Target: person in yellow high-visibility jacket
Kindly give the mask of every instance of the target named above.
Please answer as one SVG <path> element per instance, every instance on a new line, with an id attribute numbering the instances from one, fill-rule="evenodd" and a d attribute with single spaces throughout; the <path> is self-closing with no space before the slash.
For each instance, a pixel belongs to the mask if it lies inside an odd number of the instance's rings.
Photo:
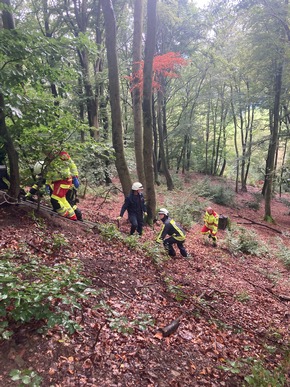
<path id="1" fill-rule="evenodd" d="M 45 176 L 47 185 L 51 186 L 53 190 L 51 196 L 51 203 L 53 207 L 59 215 L 66 217 L 72 220 L 78 220 L 74 210 L 71 206 L 67 200 L 66 195 L 73 185 L 78 188 L 79 184 L 78 177 L 78 171 L 76 166 L 74 162 L 68 153 L 64 151 L 60 151 L 52 154 L 48 163 L 46 167 L 46 174 Z"/>
<path id="2" fill-rule="evenodd" d="M 213 242 L 213 246 L 216 247 L 217 245 L 217 239 L 216 235 L 218 230 L 218 226 L 219 216 L 210 206 L 206 210 L 204 217 L 204 225 L 201 230 L 201 233 L 205 235 L 208 234 L 208 238 L 212 238 Z"/>

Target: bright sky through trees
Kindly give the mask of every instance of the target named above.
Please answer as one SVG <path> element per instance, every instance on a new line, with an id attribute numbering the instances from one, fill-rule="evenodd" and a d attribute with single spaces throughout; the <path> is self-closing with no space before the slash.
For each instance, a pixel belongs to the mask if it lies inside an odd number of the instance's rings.
<path id="1" fill-rule="evenodd" d="M 192 0 L 192 1 L 196 6 L 200 8 L 204 8 L 208 5 L 210 0 Z"/>

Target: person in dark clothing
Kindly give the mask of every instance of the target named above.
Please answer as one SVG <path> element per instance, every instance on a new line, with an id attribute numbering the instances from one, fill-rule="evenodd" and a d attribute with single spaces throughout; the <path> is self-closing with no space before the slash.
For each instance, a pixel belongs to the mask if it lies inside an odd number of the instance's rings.
<path id="1" fill-rule="evenodd" d="M 130 235 L 133 235 L 137 229 L 138 235 L 142 235 L 143 227 L 143 217 L 147 215 L 145 201 L 144 197 L 142 193 L 143 187 L 140 182 L 135 182 L 132 186 L 131 193 L 126 197 L 123 205 L 121 209 L 119 217 L 116 219 L 120 220 L 123 216 L 127 209 L 129 220 L 131 224 Z"/>
<path id="2" fill-rule="evenodd" d="M 77 203 L 79 203 L 79 200 L 77 196 L 77 190 L 74 184 L 73 185 L 68 191 L 66 195 L 66 199 L 73 209 L 77 217 L 77 220 L 82 221 L 83 221 L 82 215 L 82 211 L 77 207 Z"/>
<path id="3" fill-rule="evenodd" d="M 163 226 L 156 240 L 159 243 L 163 242 L 165 249 L 171 257 L 175 257 L 176 253 L 173 245 L 176 244 L 180 252 L 183 257 L 188 257 L 188 254 L 184 246 L 185 239 L 186 239 L 184 230 L 182 229 L 180 225 L 176 223 L 173 219 L 169 218 L 169 211 L 165 208 L 161 208 L 158 213 L 160 218 L 163 223 Z M 167 234 L 169 236 L 166 238 Z"/>

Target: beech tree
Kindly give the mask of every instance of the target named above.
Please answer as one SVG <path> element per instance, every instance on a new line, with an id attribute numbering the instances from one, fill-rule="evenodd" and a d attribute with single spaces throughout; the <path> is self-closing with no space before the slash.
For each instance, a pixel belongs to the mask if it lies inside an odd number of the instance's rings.
<path id="1" fill-rule="evenodd" d="M 0 90 L 0 135 L 3 140 L 5 149 L 7 153 L 9 161 L 9 169 L 11 184 L 10 183 L 9 193 L 12 197 L 16 199 L 19 194 L 20 184 L 20 180 L 18 160 L 18 153 L 14 145 L 14 143 L 6 124 L 6 118 L 7 110 L 5 104 L 4 89 Z M 0 4 L 4 5 L 4 9 L 2 12 L 2 16 L 3 28 L 9 31 L 5 38 L 11 41 L 13 37 L 11 32 L 15 29 L 15 26 L 13 16 L 10 10 L 11 8 L 10 0 L 0 0 Z M 2 64 L 2 68 L 0 71 L 3 75 L 3 68 L 8 65 L 9 60 L 7 58 L 7 62 Z M 4 34 L 2 34 L 2 39 L 4 39 Z"/>
<path id="2" fill-rule="evenodd" d="M 155 216 L 156 206 L 156 196 L 154 184 L 153 159 L 153 143 L 152 120 L 152 79 L 153 59 L 155 51 L 156 27 L 156 4 L 157 0 L 148 0 L 147 5 L 147 26 L 145 48 L 144 66 L 143 85 L 143 114 L 144 136 L 144 169 L 146 181 L 146 194 L 148 213 L 148 221 L 151 222 Z"/>
<path id="3" fill-rule="evenodd" d="M 136 85 L 140 84 L 140 77 L 142 74 L 140 73 L 142 56 L 142 44 L 143 22 L 143 0 L 135 0 L 134 5 L 134 24 L 133 47 L 132 60 L 133 58 L 132 72 L 134 76 L 132 80 L 133 88 L 132 87 L 133 106 L 134 128 L 134 136 L 135 152 L 136 166 L 138 178 L 140 182 L 144 182 L 145 186 L 144 162 L 143 155 L 143 136 L 142 113 L 142 95 L 140 87 L 133 87 Z"/>
<path id="4" fill-rule="evenodd" d="M 121 110 L 120 101 L 120 94 L 119 79 L 118 64 L 116 48 L 116 25 L 114 12 L 111 0 L 101 0 L 105 23 L 106 46 L 107 50 L 107 55 L 109 74 L 110 100 L 112 125 L 112 136 L 113 144 L 116 154 L 116 167 L 121 183 L 124 195 L 128 195 L 131 190 L 131 186 L 132 184 L 124 153 Z"/>

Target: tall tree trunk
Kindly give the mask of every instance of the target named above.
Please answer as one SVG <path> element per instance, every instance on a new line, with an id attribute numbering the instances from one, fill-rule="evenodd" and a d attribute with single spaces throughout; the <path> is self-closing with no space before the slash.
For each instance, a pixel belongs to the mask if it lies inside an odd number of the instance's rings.
<path id="1" fill-rule="evenodd" d="M 77 52 L 82 71 L 83 83 L 84 90 L 86 101 L 87 113 L 88 121 L 90 128 L 90 136 L 95 139 L 99 139 L 99 125 L 96 106 L 96 101 L 94 93 L 94 89 L 90 77 L 90 66 L 88 48 L 83 48 L 81 49 L 77 49 Z M 72 29 L 72 31 L 75 37 L 78 37 L 81 33 L 85 34 L 87 30 L 89 22 L 89 18 L 91 14 L 88 9 L 88 4 L 87 0 L 72 0 L 74 11 L 75 21 L 71 16 L 71 12 L 68 6 L 70 3 L 65 3 L 67 8 L 66 11 L 65 19 L 67 23 Z M 96 6 L 95 9 L 96 12 Z"/>
<path id="2" fill-rule="evenodd" d="M 2 18 L 3 28 L 6 29 L 10 30 L 15 29 L 15 25 L 13 16 L 11 12 L 10 11 L 11 5 L 10 0 L 0 0 L 0 4 L 1 2 L 4 6 L 2 13 Z"/>
<path id="3" fill-rule="evenodd" d="M 209 97 L 208 103 L 208 107 L 206 117 L 206 123 L 205 142 L 205 173 L 208 174 L 209 174 L 210 170 L 209 165 L 209 142 L 210 124 L 210 116 L 211 104 L 211 100 Z"/>
<path id="4" fill-rule="evenodd" d="M 155 110 L 154 96 L 152 93 L 152 118 L 153 138 L 153 163 L 154 175 L 155 183 L 158 185 L 160 185 L 159 177 L 159 173 L 158 166 L 159 165 L 158 158 L 158 147 L 159 149 L 158 142 L 157 123 L 156 113 Z"/>
<path id="5" fill-rule="evenodd" d="M 248 178 L 251 161 L 252 146 L 253 136 L 253 127 L 254 117 L 255 107 L 250 104 L 248 104 L 248 109 L 247 117 L 248 115 L 247 122 L 246 135 L 245 137 L 246 141 L 246 146 L 247 150 L 246 155 L 247 158 L 246 165 L 245 173 L 242 180 L 242 189 L 243 191 L 247 191 L 247 180 Z"/>
<path id="6" fill-rule="evenodd" d="M 239 153 L 237 139 L 237 130 L 238 132 L 237 125 L 237 119 L 235 111 L 234 102 L 233 89 L 231 85 L 231 104 L 233 117 L 234 129 L 234 142 L 236 154 L 236 174 L 235 191 L 238 192 L 239 173 L 240 162 L 239 159 Z"/>
<path id="7" fill-rule="evenodd" d="M 112 138 L 113 144 L 116 154 L 116 159 L 115 163 L 121 183 L 124 195 L 128 195 L 130 193 L 132 184 L 127 164 L 125 158 L 124 151 L 122 127 L 121 115 L 120 96 L 118 65 L 116 47 L 116 25 L 114 12 L 111 0 L 101 0 L 105 23 L 106 42 L 109 77 L 110 98 L 112 125 Z"/>
<path id="8" fill-rule="evenodd" d="M 264 219 L 267 221 L 274 222 L 271 213 L 271 201 L 273 189 L 273 185 L 275 156 L 278 143 L 279 119 L 280 106 L 280 102 L 282 83 L 283 65 L 281 62 L 278 66 L 277 71 L 275 78 L 275 95 L 274 99 L 273 120 L 273 124 L 271 132 L 271 136 L 268 151 L 266 177 L 267 182 L 265 192 L 265 210 Z"/>
<path id="9" fill-rule="evenodd" d="M 5 102 L 3 93 L 0 93 L 0 135 L 3 139 L 5 149 L 7 153 L 9 162 L 10 182 L 9 194 L 14 198 L 18 198 L 19 193 L 20 189 L 20 180 L 18 158 L 18 154 L 15 148 L 13 141 L 6 124 L 5 117 Z M 10 0 L 0 0 L 0 3 L 4 4 L 5 8 L 2 12 L 2 16 L 3 28 L 6 29 L 13 30 L 15 27 L 13 16 L 9 10 L 11 6 Z"/>
<path id="10" fill-rule="evenodd" d="M 78 101 L 79 113 L 79 118 L 82 123 L 84 122 L 85 110 L 85 108 L 83 100 L 80 97 Z M 78 92 L 79 96 L 81 96 L 83 92 L 82 82 L 82 78 L 80 75 L 78 78 Z M 82 143 L 85 142 L 85 131 L 83 130 L 81 130 L 81 141 Z"/>
<path id="11" fill-rule="evenodd" d="M 95 97 L 93 92 L 93 88 L 89 78 L 89 64 L 88 53 L 86 49 L 82 50 L 77 50 L 80 62 L 82 68 L 84 87 L 86 99 L 87 110 L 88 120 L 90 128 L 90 133 L 91 137 L 97 140 L 99 138 L 97 114 L 95 101 Z"/>
<path id="12" fill-rule="evenodd" d="M 174 185 L 170 174 L 168 169 L 167 162 L 165 155 L 164 142 L 164 134 L 163 136 L 164 131 L 162 119 L 162 107 L 163 95 L 161 91 L 158 91 L 157 106 L 158 112 L 157 121 L 159 136 L 159 145 L 160 155 L 162 167 L 163 172 L 166 179 L 167 184 L 167 188 L 168 190 L 172 190 L 174 189 Z"/>
<path id="13" fill-rule="evenodd" d="M 146 188 L 145 181 L 144 165 L 143 150 L 143 138 L 142 115 L 142 111 L 141 90 L 139 86 L 140 80 L 138 76 L 141 64 L 142 54 L 141 56 L 142 48 L 143 18 L 143 0 L 135 0 L 134 5 L 134 23 L 133 46 L 133 63 L 132 67 L 133 79 L 133 89 L 132 93 L 133 99 L 134 133 L 135 156 L 137 173 L 139 181 L 143 183 Z"/>
<path id="14" fill-rule="evenodd" d="M 286 137 L 284 145 L 282 160 L 282 163 L 280 177 L 279 195 L 281 198 L 282 192 L 282 188 L 283 180 L 284 180 L 283 176 L 285 169 L 285 164 L 287 148 L 288 139 Z M 288 124 L 287 125 L 288 127 Z"/>
<path id="15" fill-rule="evenodd" d="M 156 207 L 156 196 L 154 184 L 153 161 L 153 145 L 152 122 L 152 78 L 153 60 L 155 48 L 156 32 L 156 4 L 157 0 L 148 0 L 147 5 L 147 30 L 145 46 L 144 71 L 143 80 L 144 84 L 143 89 L 143 115 L 144 137 L 144 169 L 146 181 L 146 190 L 148 214 L 148 220 L 150 223 L 155 215 Z"/>
<path id="16" fill-rule="evenodd" d="M 96 16 L 95 35 L 95 42 L 97 46 L 98 50 L 97 58 L 95 61 L 94 66 L 95 88 L 94 92 L 95 96 L 94 99 L 95 109 L 94 107 L 95 117 L 94 121 L 96 124 L 96 126 L 98 129 L 101 121 L 101 117 L 100 108 L 101 100 L 104 94 L 104 81 L 98 79 L 103 78 L 99 76 L 103 71 L 103 56 L 101 48 L 103 39 L 102 34 L 103 30 L 101 27 L 101 8 L 100 1 L 94 0 L 94 11 Z M 98 135 L 99 137 L 99 132 Z"/>

